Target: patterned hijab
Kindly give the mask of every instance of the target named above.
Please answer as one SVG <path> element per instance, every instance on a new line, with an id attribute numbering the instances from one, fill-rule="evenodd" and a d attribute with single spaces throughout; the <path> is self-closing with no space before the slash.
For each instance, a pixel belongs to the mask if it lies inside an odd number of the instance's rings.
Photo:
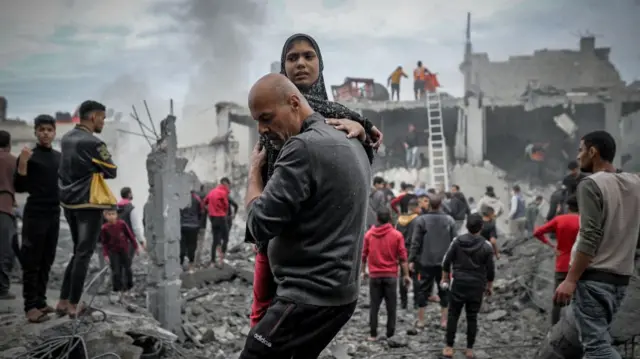
<path id="1" fill-rule="evenodd" d="M 319 65 L 319 76 L 316 82 L 311 85 L 308 89 L 300 89 L 314 111 L 326 118 L 340 119 L 344 118 L 353 120 L 362 124 L 367 133 L 371 132 L 373 124 L 359 114 L 336 102 L 329 101 L 324 81 L 323 74 L 324 66 L 321 52 L 317 43 L 311 36 L 304 34 L 294 34 L 286 40 L 281 53 L 281 74 L 286 75 L 285 66 L 287 53 L 294 42 L 301 40 L 309 42 L 314 49 L 318 57 Z M 274 167 L 279 151 L 272 146 L 269 141 L 262 141 L 267 151 L 267 170 L 264 183 L 270 178 L 273 173 Z M 373 163 L 374 151 L 370 146 L 365 146 L 370 162 Z"/>

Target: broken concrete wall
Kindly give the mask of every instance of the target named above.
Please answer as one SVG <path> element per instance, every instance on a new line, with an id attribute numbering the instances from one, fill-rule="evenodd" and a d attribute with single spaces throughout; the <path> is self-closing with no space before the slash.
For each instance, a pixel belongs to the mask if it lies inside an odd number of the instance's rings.
<path id="1" fill-rule="evenodd" d="M 621 156 L 623 169 L 632 172 L 640 172 L 640 142 L 638 141 L 640 138 L 640 103 L 630 102 L 622 104 L 622 117 L 620 122 L 621 142 L 619 152 L 619 156 Z"/>
<path id="2" fill-rule="evenodd" d="M 525 111 L 524 106 L 500 107 L 486 107 L 486 134 L 487 146 L 486 159 L 492 163 L 518 178 L 526 178 L 532 170 L 529 166 L 530 161 L 526 161 L 525 148 L 529 143 L 548 143 L 546 159 L 544 166 L 547 182 L 556 182 L 565 170 L 568 161 L 575 159 L 580 137 L 591 131 L 604 129 L 605 123 L 605 113 L 603 104 L 578 104 L 570 107 L 560 106 L 542 107 L 529 111 Z M 574 121 L 578 128 L 575 136 L 571 138 L 555 124 L 554 117 L 565 113 Z"/>
<path id="3" fill-rule="evenodd" d="M 609 61 L 607 49 L 595 48 L 595 40 L 591 37 L 585 37 L 580 42 L 580 50 L 536 50 L 533 55 L 517 56 L 512 56 L 506 61 L 491 61 L 487 53 L 476 53 L 472 55 L 472 85 L 479 86 L 487 96 L 506 98 L 524 93 L 533 80 L 541 87 L 549 86 L 565 91 L 578 90 L 588 88 L 614 88 L 624 85 L 619 73 L 613 64 Z"/>
<path id="4" fill-rule="evenodd" d="M 178 156 L 188 159 L 186 171 L 193 171 L 202 182 L 210 182 L 217 183 L 223 176 L 228 176 L 232 168 L 232 161 L 233 152 L 227 153 L 226 144 L 203 144 L 178 149 Z"/>

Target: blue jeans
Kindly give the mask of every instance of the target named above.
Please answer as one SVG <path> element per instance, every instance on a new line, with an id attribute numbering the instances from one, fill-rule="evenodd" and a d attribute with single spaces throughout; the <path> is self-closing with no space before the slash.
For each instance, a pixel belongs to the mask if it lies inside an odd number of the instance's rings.
<path id="1" fill-rule="evenodd" d="M 407 149 L 406 150 L 406 164 L 407 168 L 415 168 L 417 167 L 418 147 L 411 147 Z"/>
<path id="2" fill-rule="evenodd" d="M 618 310 L 626 292 L 627 285 L 614 285 L 595 281 L 581 280 L 577 284 L 572 306 L 581 343 L 585 354 L 584 359 L 621 359 L 620 354 L 612 347 L 612 339 L 609 333 L 610 327 L 614 316 Z"/>

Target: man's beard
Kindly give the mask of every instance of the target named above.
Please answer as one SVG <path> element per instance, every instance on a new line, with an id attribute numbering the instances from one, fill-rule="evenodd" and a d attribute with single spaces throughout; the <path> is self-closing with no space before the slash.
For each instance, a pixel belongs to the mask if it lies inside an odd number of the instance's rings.
<path id="1" fill-rule="evenodd" d="M 580 169 L 581 172 L 592 173 L 593 171 L 593 166 L 592 164 L 584 167 L 581 166 Z M 577 177 L 577 176 L 578 175 L 574 176 Z"/>

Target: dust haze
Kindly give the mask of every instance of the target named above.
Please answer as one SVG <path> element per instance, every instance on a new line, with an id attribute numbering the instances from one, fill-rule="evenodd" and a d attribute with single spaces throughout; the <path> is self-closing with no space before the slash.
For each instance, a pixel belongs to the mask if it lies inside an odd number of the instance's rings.
<path id="1" fill-rule="evenodd" d="M 178 123 L 179 142 L 184 145 L 206 142 L 217 135 L 215 105 L 217 101 L 230 101 L 245 104 L 248 91 L 247 69 L 252 59 L 254 41 L 259 38 L 260 31 L 265 24 L 266 14 L 265 3 L 251 0 L 224 0 L 220 1 L 200 0 L 187 0 L 185 6 L 172 10 L 172 15 L 187 31 L 188 48 L 193 69 L 184 103 L 182 121 Z M 248 141 L 245 128 L 244 132 L 234 131 L 236 139 L 240 141 Z M 269 65 L 265 61 L 265 69 Z"/>
<path id="2" fill-rule="evenodd" d="M 209 142 L 217 133 L 215 103 L 222 101 L 232 101 L 245 104 L 248 90 L 247 68 L 252 58 L 253 42 L 265 22 L 266 12 L 264 5 L 251 0 L 187 0 L 179 2 L 159 1 L 154 10 L 157 14 L 169 17 L 176 22 L 171 28 L 183 35 L 190 58 L 184 65 L 184 71 L 190 74 L 186 97 L 175 99 L 175 107 L 178 117 L 177 124 L 179 147 Z M 157 129 L 160 120 L 169 113 L 169 95 L 154 92 L 146 79 L 134 74 L 124 74 L 102 89 L 100 100 L 118 112 L 122 112 L 122 120 L 125 124 L 119 126 L 133 132 L 141 133 L 138 124 L 130 118 L 131 106 L 135 105 L 142 120 L 149 126 L 148 118 L 142 102 L 146 99 Z M 120 147 L 113 152 L 119 166 L 119 177 L 110 184 L 117 196 L 122 186 L 129 186 L 133 189 L 135 205 L 140 209 L 147 197 L 148 185 L 145 163 L 150 147 L 144 137 L 118 132 Z M 233 126 L 234 137 L 241 142 L 248 140 L 248 129 L 241 126 Z"/>
<path id="3" fill-rule="evenodd" d="M 142 101 L 147 101 L 156 129 L 160 128 L 159 123 L 169 112 L 169 99 L 161 99 L 153 94 L 148 84 L 145 80 L 138 78 L 133 74 L 124 74 L 117 78 L 102 89 L 100 99 L 108 108 L 112 108 L 116 113 L 120 112 L 122 116 L 117 128 L 139 134 L 143 133 L 136 121 L 131 118 L 132 106 L 135 106 L 141 121 L 152 128 Z M 125 132 L 114 132 L 119 139 L 110 143 L 117 143 L 118 147 L 111 150 L 118 168 L 118 175 L 116 179 L 108 181 L 110 186 L 115 195 L 119 197 L 120 189 L 125 186 L 132 188 L 134 199 L 134 205 L 138 208 L 142 208 L 147 198 L 148 190 L 148 183 L 146 169 L 146 157 L 150 150 L 150 146 L 145 138 Z M 154 135 L 145 129 L 144 134 L 150 137 L 150 141 L 154 142 Z"/>

